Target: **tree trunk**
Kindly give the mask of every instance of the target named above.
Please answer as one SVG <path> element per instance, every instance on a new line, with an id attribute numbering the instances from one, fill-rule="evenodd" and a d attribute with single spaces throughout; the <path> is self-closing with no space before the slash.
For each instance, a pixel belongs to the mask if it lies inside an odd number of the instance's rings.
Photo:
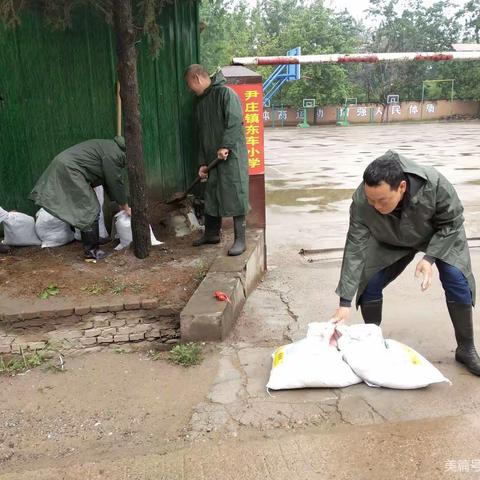
<path id="1" fill-rule="evenodd" d="M 114 0 L 114 25 L 118 62 L 118 73 L 121 87 L 120 91 L 125 121 L 124 123 L 126 147 L 127 167 L 130 190 L 130 204 L 132 211 L 132 222 L 133 248 L 136 257 L 142 259 L 148 257 L 150 248 L 150 239 L 149 224 L 147 214 L 147 199 L 144 164 L 143 159 L 142 133 L 141 120 L 139 108 L 139 94 L 137 72 L 137 52 L 135 46 L 135 32 L 133 20 L 131 0 Z"/>

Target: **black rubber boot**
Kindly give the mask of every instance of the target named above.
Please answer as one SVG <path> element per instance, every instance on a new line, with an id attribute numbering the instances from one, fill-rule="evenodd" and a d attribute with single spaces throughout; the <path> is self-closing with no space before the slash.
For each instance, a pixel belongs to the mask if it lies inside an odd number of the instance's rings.
<path id="1" fill-rule="evenodd" d="M 246 231 L 246 224 L 245 215 L 233 217 L 234 221 L 234 242 L 228 253 L 229 256 L 237 256 L 243 253 L 246 249 L 245 237 Z"/>
<path id="2" fill-rule="evenodd" d="M 99 224 L 97 219 L 92 225 L 89 230 L 81 232 L 81 237 L 83 245 L 85 259 L 102 260 L 108 255 L 97 247 L 99 247 Z"/>
<path id="3" fill-rule="evenodd" d="M 360 304 L 361 312 L 363 319 L 366 324 L 371 324 L 380 325 L 382 320 L 382 313 L 383 299 L 366 302 Z"/>
<path id="4" fill-rule="evenodd" d="M 453 302 L 447 302 L 447 306 L 454 329 L 458 347 L 456 348 L 455 358 L 457 362 L 464 364 L 467 369 L 474 375 L 480 376 L 480 359 L 477 353 L 474 345 L 473 322 L 473 310 L 472 305 Z"/>
<path id="5" fill-rule="evenodd" d="M 221 217 L 215 217 L 205 214 L 205 230 L 203 236 L 193 242 L 192 245 L 196 247 L 206 244 L 218 244 L 220 241 L 220 231 L 221 227 L 222 219 Z"/>
<path id="6" fill-rule="evenodd" d="M 99 245 L 104 245 L 110 243 L 112 240 L 110 236 L 106 236 L 108 237 L 99 237 Z"/>
<path id="7" fill-rule="evenodd" d="M 11 248 L 7 245 L 2 243 L 0 243 L 0 254 L 7 254 L 11 252 Z"/>

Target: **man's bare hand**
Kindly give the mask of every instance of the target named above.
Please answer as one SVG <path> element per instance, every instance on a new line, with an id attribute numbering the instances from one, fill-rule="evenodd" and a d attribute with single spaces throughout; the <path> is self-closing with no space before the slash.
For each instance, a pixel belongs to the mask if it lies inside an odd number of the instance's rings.
<path id="1" fill-rule="evenodd" d="M 420 274 L 422 277 L 421 290 L 423 291 L 427 290 L 430 286 L 432 282 L 432 276 L 433 272 L 432 265 L 428 261 L 423 259 L 417 264 L 415 272 L 415 278 L 419 278 Z"/>
<path id="2" fill-rule="evenodd" d="M 208 174 L 207 167 L 208 166 L 204 165 L 199 168 L 198 175 L 202 180 L 206 180 L 208 178 Z"/>
<path id="3" fill-rule="evenodd" d="M 121 206 L 121 209 L 130 216 L 131 216 L 131 209 L 128 204 L 126 204 Z"/>
<path id="4" fill-rule="evenodd" d="M 334 323 L 337 323 L 348 320 L 350 313 L 351 307 L 339 307 L 335 312 L 330 321 Z"/>
<path id="5" fill-rule="evenodd" d="M 223 160 L 227 160 L 229 154 L 229 150 L 225 148 L 221 148 L 217 150 L 217 157 Z"/>

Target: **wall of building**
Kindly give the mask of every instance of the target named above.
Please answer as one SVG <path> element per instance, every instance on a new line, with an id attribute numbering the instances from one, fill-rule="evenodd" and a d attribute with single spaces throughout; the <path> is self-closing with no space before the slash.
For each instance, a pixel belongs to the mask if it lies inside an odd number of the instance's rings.
<path id="1" fill-rule="evenodd" d="M 471 118 L 478 117 L 480 113 L 480 103 L 476 101 L 464 101 L 456 100 L 452 102 L 445 100 L 437 101 L 413 102 L 403 102 L 397 105 L 365 104 L 351 105 L 347 107 L 346 118 L 348 122 L 354 124 L 383 123 L 410 121 L 432 121 L 453 118 Z M 264 125 L 269 127 L 288 126 L 295 126 L 303 121 L 304 110 L 292 107 L 264 108 Z M 343 106 L 328 105 L 307 109 L 307 120 L 310 125 L 323 125 L 334 124 L 345 119 Z"/>

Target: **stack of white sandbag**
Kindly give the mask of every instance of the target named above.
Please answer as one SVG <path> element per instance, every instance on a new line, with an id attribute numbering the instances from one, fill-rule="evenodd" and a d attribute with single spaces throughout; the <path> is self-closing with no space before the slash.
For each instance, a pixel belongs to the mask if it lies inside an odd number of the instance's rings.
<path id="1" fill-rule="evenodd" d="M 59 219 L 55 217 L 42 208 L 36 213 L 36 218 L 35 229 L 36 233 L 40 239 L 42 248 L 55 247 L 67 244 L 74 240 L 74 233 L 71 226 Z"/>
<path id="2" fill-rule="evenodd" d="M 41 245 L 41 241 L 37 235 L 35 229 L 35 218 L 19 212 L 9 212 L 0 207 L 0 223 L 3 223 L 4 235 L 3 243 L 4 243 L 10 246 L 36 246 Z"/>
<path id="3" fill-rule="evenodd" d="M 132 232 L 131 227 L 131 218 L 126 212 L 122 210 L 115 215 L 115 220 L 116 238 L 120 240 L 120 244 L 115 247 L 115 250 L 120 250 L 128 247 L 133 240 Z M 159 241 L 155 238 L 152 229 L 150 225 L 150 234 L 151 246 L 156 246 L 164 243 Z"/>
<path id="4" fill-rule="evenodd" d="M 440 371 L 421 355 L 410 347 L 391 339 L 384 339 L 380 327 L 370 324 L 361 324 L 349 326 L 343 325 L 337 326 L 332 323 L 310 323 L 307 337 L 299 341 L 279 348 L 272 354 L 273 364 L 267 388 L 273 390 L 314 387 L 339 388 L 363 382 L 372 387 L 385 387 L 397 389 L 415 389 L 441 382 L 451 383 Z"/>
<path id="5" fill-rule="evenodd" d="M 362 382 L 361 378 L 356 375 L 342 357 L 342 353 L 330 342 L 335 330 L 335 325 L 331 323 L 310 323 L 306 338 L 279 348 L 273 353 L 273 364 L 267 388 L 274 390 L 313 387 L 344 387 Z"/>

